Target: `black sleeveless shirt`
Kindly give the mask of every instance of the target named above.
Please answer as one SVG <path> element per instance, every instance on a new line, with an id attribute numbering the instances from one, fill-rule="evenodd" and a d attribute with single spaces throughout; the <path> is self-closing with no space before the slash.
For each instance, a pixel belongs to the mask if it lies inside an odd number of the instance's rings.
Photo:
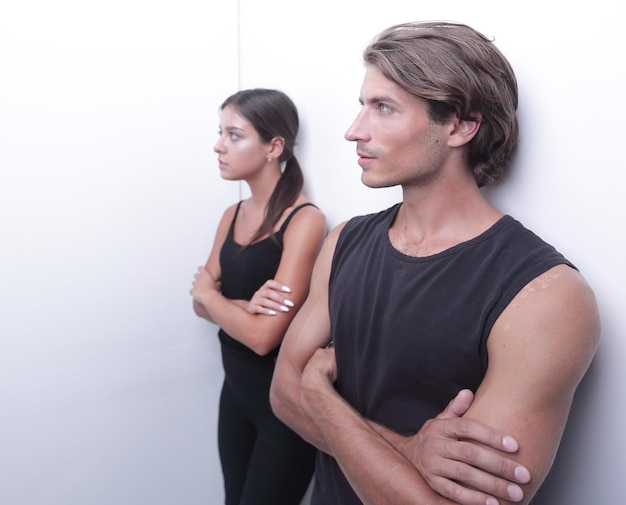
<path id="1" fill-rule="evenodd" d="M 284 234 L 293 216 L 303 207 L 314 204 L 306 203 L 294 208 L 274 236 L 265 238 L 246 247 L 234 241 L 234 226 L 241 204 L 239 202 L 225 240 L 220 251 L 221 283 L 221 288 L 223 296 L 229 299 L 235 299 L 250 300 L 256 291 L 268 280 L 275 276 L 282 256 Z M 222 344 L 243 353 L 248 353 L 257 356 L 253 351 L 231 337 L 220 328 L 219 335 Z M 270 353 L 274 358 L 278 352 L 278 348 Z"/>
<path id="2" fill-rule="evenodd" d="M 571 264 L 558 252 L 511 217 L 506 215 L 479 236 L 434 255 L 423 257 L 407 256 L 395 249 L 389 240 L 388 232 L 401 204 L 397 204 L 383 212 L 351 219 L 340 234 L 333 257 L 329 288 L 329 311 L 338 369 L 337 390 L 361 415 L 406 435 L 416 433 L 425 421 L 436 416 L 461 389 L 466 388 L 476 391 L 486 372 L 488 361 L 486 342 L 495 321 L 517 293 L 531 280 L 557 264 Z M 345 505 L 361 503 L 348 484 L 336 462 L 325 454 L 320 453 L 316 470 L 316 486 L 312 503 Z"/>

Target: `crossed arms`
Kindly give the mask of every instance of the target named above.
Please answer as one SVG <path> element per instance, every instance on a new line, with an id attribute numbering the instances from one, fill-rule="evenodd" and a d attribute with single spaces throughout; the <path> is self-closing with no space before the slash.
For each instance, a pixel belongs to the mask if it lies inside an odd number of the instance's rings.
<path id="1" fill-rule="evenodd" d="M 428 505 L 458 503 L 465 505 L 520 503 L 527 504 L 545 477 L 555 456 L 575 391 L 595 352 L 599 337 L 599 318 L 593 293 L 579 274 L 568 266 L 557 266 L 532 281 L 518 294 L 496 322 L 488 340 L 489 368 L 474 398 L 467 391 L 460 394 L 437 419 L 428 421 L 415 436 L 405 437 L 362 417 L 338 395 L 333 386 L 337 374 L 333 348 L 325 348 L 330 341 L 330 324 L 328 312 L 328 282 L 332 257 L 341 226 L 329 234 L 314 268 L 309 297 L 293 321 L 282 344 L 270 393 L 272 405 L 278 417 L 313 445 L 335 458 L 356 493 L 365 504 L 421 504 Z M 505 455 L 515 451 L 515 462 Z"/>
<path id="2" fill-rule="evenodd" d="M 194 311 L 198 316 L 218 325 L 231 336 L 260 355 L 267 354 L 279 345 L 289 324 L 307 296 L 312 268 L 326 233 L 326 224 L 324 215 L 316 208 L 311 206 L 303 208 L 295 214 L 283 237 L 283 251 L 278 269 L 274 278 L 267 281 L 253 296 L 251 300 L 234 300 L 224 297 L 221 292 L 221 272 L 219 256 L 233 218 L 236 204 L 226 210 L 218 226 L 212 250 L 205 266 L 199 268 L 195 275 L 191 291 Z"/>

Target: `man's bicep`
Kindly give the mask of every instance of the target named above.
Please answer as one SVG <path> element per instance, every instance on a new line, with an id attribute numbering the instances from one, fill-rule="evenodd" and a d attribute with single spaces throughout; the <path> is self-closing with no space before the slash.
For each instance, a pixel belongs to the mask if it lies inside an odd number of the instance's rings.
<path id="1" fill-rule="evenodd" d="M 292 321 L 282 343 L 277 360 L 270 390 L 270 401 L 275 414 L 303 438 L 322 451 L 329 451 L 324 436 L 302 406 L 301 393 L 302 373 L 307 363 L 316 350 L 327 345 L 330 340 L 330 323 L 328 311 L 328 280 L 334 247 L 332 231 L 329 239 L 327 238 L 315 264 L 311 280 L 311 288 L 307 299 Z"/>
<path id="2" fill-rule="evenodd" d="M 283 341 L 277 364 L 277 368 L 284 366 L 289 366 L 301 372 L 309 359 L 316 349 L 326 346 L 330 341 L 330 324 L 328 308 L 328 287 L 331 266 L 338 230 L 334 229 L 326 238 L 313 268 L 309 294 L 302 307 L 293 319 Z"/>
<path id="3" fill-rule="evenodd" d="M 519 461 L 530 469 L 532 477 L 524 492 L 529 500 L 547 474 L 557 450 L 576 389 L 589 365 L 597 347 L 599 336 L 599 321 L 596 303 L 593 294 L 580 275 L 574 270 L 564 265 L 553 268 L 529 283 L 513 300 L 502 314 L 494 326 L 488 340 L 489 367 L 484 380 L 476 393 L 476 397 L 466 416 L 507 432 L 514 436 L 520 444 Z"/>

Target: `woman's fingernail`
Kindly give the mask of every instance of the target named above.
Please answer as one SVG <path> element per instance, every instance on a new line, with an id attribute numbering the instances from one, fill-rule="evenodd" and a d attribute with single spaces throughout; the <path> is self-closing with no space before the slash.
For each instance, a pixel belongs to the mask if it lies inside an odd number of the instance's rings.
<path id="1" fill-rule="evenodd" d="M 283 312 L 288 312 L 289 310 L 289 308 L 285 306 L 281 306 L 280 309 Z"/>
<path id="2" fill-rule="evenodd" d="M 288 306 L 289 307 L 294 307 L 294 303 L 289 300 L 285 299 L 284 301 L 284 305 Z"/>
<path id="3" fill-rule="evenodd" d="M 283 292 L 291 292 L 291 289 L 288 287 L 283 285 L 281 289 L 282 289 Z"/>
<path id="4" fill-rule="evenodd" d="M 268 310 L 268 315 L 276 315 L 277 313 L 276 311 L 269 309 Z"/>

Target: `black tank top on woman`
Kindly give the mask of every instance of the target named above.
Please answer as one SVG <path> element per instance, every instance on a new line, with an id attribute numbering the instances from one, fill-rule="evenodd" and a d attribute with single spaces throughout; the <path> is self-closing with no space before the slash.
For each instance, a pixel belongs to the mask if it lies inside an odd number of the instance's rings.
<path id="1" fill-rule="evenodd" d="M 227 235 L 220 251 L 221 287 L 223 296 L 229 299 L 235 299 L 250 300 L 256 291 L 268 280 L 275 276 L 282 256 L 284 234 L 293 216 L 302 208 L 309 205 L 315 206 L 311 203 L 305 203 L 293 209 L 273 237 L 267 237 L 246 247 L 234 241 L 234 228 L 238 213 L 242 202 L 239 202 Z M 236 351 L 258 357 L 253 351 L 231 337 L 220 328 L 219 335 L 222 345 Z M 278 347 L 269 354 L 274 358 L 278 352 Z"/>

